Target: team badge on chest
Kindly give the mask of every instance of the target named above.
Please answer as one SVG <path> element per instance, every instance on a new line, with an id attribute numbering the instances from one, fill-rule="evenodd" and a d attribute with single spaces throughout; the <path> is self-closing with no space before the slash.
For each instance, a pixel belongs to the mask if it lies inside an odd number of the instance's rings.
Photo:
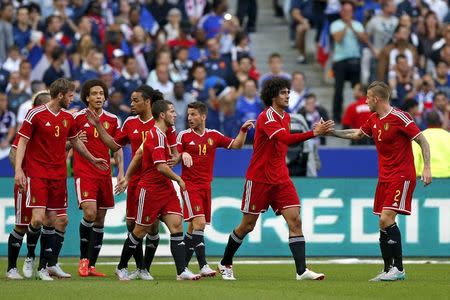
<path id="1" fill-rule="evenodd" d="M 67 128 L 69 123 L 68 122 L 65 118 L 62 122 L 64 128 Z"/>
<path id="2" fill-rule="evenodd" d="M 210 146 L 212 146 L 214 142 L 212 142 L 214 141 L 210 138 L 209 137 L 207 141 Z"/>
<path id="3" fill-rule="evenodd" d="M 110 125 L 106 120 L 103 124 L 103 126 L 107 131 L 109 129 Z"/>
<path id="4" fill-rule="evenodd" d="M 389 128 L 389 123 L 385 123 L 384 126 L 383 125 L 385 131 L 387 131 Z"/>

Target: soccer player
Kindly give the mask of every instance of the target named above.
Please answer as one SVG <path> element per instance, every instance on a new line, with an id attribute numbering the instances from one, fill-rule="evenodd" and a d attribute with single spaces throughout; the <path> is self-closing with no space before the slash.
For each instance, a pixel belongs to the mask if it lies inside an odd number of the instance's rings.
<path id="1" fill-rule="evenodd" d="M 81 156 L 79 152 L 74 150 L 74 175 L 75 187 L 79 208 L 83 210 L 83 217 L 80 222 L 79 228 L 80 240 L 80 259 L 78 272 L 81 277 L 92 276 L 105 277 L 104 273 L 96 271 L 95 265 L 102 246 L 104 231 L 103 232 L 105 218 L 107 210 L 114 208 L 114 198 L 112 186 L 111 169 L 101 170 L 95 167 Z M 85 131 L 87 140 L 85 143 L 86 148 L 94 155 L 102 158 L 106 161 L 110 160 L 109 148 L 104 144 L 100 138 L 96 128 L 89 123 L 86 116 L 86 110 L 89 109 L 95 112 L 99 117 L 99 121 L 106 131 L 112 136 L 116 136 L 119 131 L 118 120 L 116 116 L 104 110 L 103 107 L 105 100 L 108 96 L 108 89 L 105 83 L 97 79 L 93 79 L 85 82 L 81 89 L 81 99 L 87 107 L 74 115 L 75 121 L 76 132 Z M 118 166 L 118 179 L 123 178 L 123 152 L 121 149 L 113 154 Z"/>
<path id="2" fill-rule="evenodd" d="M 54 280 L 50 276 L 68 277 L 66 273 L 62 273 L 56 264 L 57 239 L 54 231 L 55 219 L 58 211 L 67 208 L 66 167 L 66 139 L 70 140 L 74 148 L 82 154 L 89 161 L 101 169 L 107 169 L 109 164 L 104 160 L 93 156 L 85 147 L 82 141 L 77 138 L 73 116 L 66 109 L 72 100 L 75 87 L 71 82 L 65 79 L 58 79 L 52 83 L 49 90 L 51 98 L 49 103 L 35 108 L 29 111 L 19 132 L 20 138 L 18 143 L 15 164 L 15 182 L 22 193 L 26 190 L 27 196 L 27 207 L 32 208 L 32 216 L 26 235 L 35 235 L 40 231 L 43 224 L 46 219 L 41 237 L 41 247 L 40 260 L 38 268 L 38 278 L 42 280 Z M 22 170 L 22 162 L 26 158 L 27 174 Z M 57 236 L 63 237 L 63 233 Z"/>
<path id="3" fill-rule="evenodd" d="M 142 144 L 149 132 L 155 126 L 155 120 L 152 115 L 152 104 L 163 99 L 163 94 L 159 91 L 154 89 L 147 85 L 141 85 L 131 94 L 131 107 L 132 113 L 137 114 L 126 119 L 118 135 L 114 138 L 109 135 L 104 128 L 100 126 L 98 130 L 100 137 L 109 148 L 116 151 L 130 142 L 133 158 L 136 152 Z M 138 245 L 136 250 L 133 255 L 136 261 L 137 270 L 129 274 L 129 279 L 134 279 L 139 278 L 143 280 L 154 280 L 150 273 L 150 267 L 159 243 L 159 221 L 156 222 L 150 226 L 146 240 L 145 257 L 142 250 L 142 244 Z M 131 178 L 128 185 L 127 194 L 127 199 L 126 220 L 129 233 L 133 231 L 135 225 L 135 221 L 138 204 L 139 195 L 137 187 L 141 174 L 140 167 Z M 173 160 L 177 160 L 176 141 L 176 134 L 173 126 L 167 133 L 167 138 L 174 157 Z M 98 127 L 93 119 L 91 123 Z"/>
<path id="4" fill-rule="evenodd" d="M 299 143 L 319 135 L 324 135 L 332 130 L 334 124 L 332 120 L 315 125 L 314 130 L 303 133 L 290 134 L 290 115 L 285 112 L 288 107 L 290 82 L 286 79 L 279 77 L 273 77 L 264 82 L 261 93 L 261 97 L 266 107 L 258 117 L 256 123 L 255 138 L 253 147 L 254 151 L 247 171 L 241 209 L 243 216 L 241 223 L 230 234 L 223 258 L 217 266 L 224 280 L 235 280 L 232 267 L 233 257 L 246 235 L 252 231 L 261 213 L 265 212 L 270 205 L 277 215 L 282 215 L 286 221 L 289 229 L 289 244 L 296 266 L 297 280 L 320 280 L 325 278 L 324 274 L 314 272 L 306 268 L 305 257 L 305 239 L 303 235 L 300 216 L 300 201 L 294 186 L 290 179 L 285 159 L 289 145 Z"/>
<path id="5" fill-rule="evenodd" d="M 206 261 L 204 235 L 205 225 L 210 223 L 211 217 L 211 185 L 214 160 L 216 148 L 220 147 L 230 149 L 241 149 L 245 141 L 248 129 L 253 126 L 252 121 L 246 121 L 242 126 L 239 135 L 234 139 L 225 136 L 218 131 L 205 128 L 205 123 L 207 116 L 208 108 L 204 103 L 198 101 L 188 104 L 187 113 L 188 117 L 189 129 L 180 132 L 177 139 L 178 151 L 181 155 L 183 161 L 182 168 L 182 178 L 186 185 L 186 190 L 182 192 L 184 204 L 184 218 L 188 223 L 188 228 L 184 239 L 186 246 L 186 268 L 195 250 L 200 269 L 200 275 L 203 277 L 212 277 L 216 275 L 216 271 L 212 270 L 208 265 Z"/>
<path id="6" fill-rule="evenodd" d="M 166 133 L 175 123 L 176 114 L 173 104 L 165 99 L 152 104 L 152 113 L 155 120 L 155 125 L 150 131 L 143 144 L 136 153 L 128 169 L 124 179 L 117 185 L 116 192 L 124 191 L 128 182 L 136 169 L 142 164 L 141 178 L 138 185 L 139 195 L 139 201 L 134 230 L 128 236 L 124 244 L 120 260 L 116 270 L 119 280 L 129 280 L 127 268 L 128 262 L 136 247 L 146 234 L 150 225 L 154 223 L 158 217 L 167 225 L 171 235 L 170 247 L 177 271 L 177 280 L 194 280 L 201 279 L 200 275 L 193 274 L 185 265 L 185 245 L 183 238 L 182 210 L 174 187 L 171 180 L 176 181 L 184 192 L 185 184 L 182 178 L 173 172 L 167 163 L 170 158 L 170 153 Z"/>
<path id="7" fill-rule="evenodd" d="M 406 113 L 390 105 L 391 90 L 384 82 L 374 81 L 368 86 L 366 102 L 373 113 L 360 129 L 335 130 L 332 134 L 336 137 L 355 140 L 361 139 L 365 135 L 373 139 L 377 148 L 378 156 L 379 177 L 375 195 L 373 213 L 379 216 L 379 222 L 380 234 L 379 243 L 384 265 L 384 271 L 369 281 L 393 281 L 406 279 L 402 261 L 401 233 L 395 221 L 397 214 L 410 215 L 412 195 L 416 185 L 416 177 L 411 140 L 417 142 L 421 148 L 424 164 L 422 179 L 425 186 L 431 183 L 430 154 L 429 144 L 410 116 Z"/>

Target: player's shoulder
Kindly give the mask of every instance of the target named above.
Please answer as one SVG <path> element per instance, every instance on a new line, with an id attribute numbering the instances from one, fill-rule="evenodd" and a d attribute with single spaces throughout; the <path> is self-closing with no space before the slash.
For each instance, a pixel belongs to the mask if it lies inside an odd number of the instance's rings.
<path id="1" fill-rule="evenodd" d="M 106 118 L 112 121 L 117 121 L 118 119 L 118 117 L 114 114 L 105 110 L 103 110 L 103 113 L 105 117 Z"/>
<path id="2" fill-rule="evenodd" d="M 412 117 L 407 113 L 401 110 L 393 107 L 390 113 L 391 119 L 395 120 L 397 122 L 401 125 L 406 126 L 413 122 Z"/>
<path id="3" fill-rule="evenodd" d="M 138 116 L 129 116 L 124 122 L 122 126 L 122 127 L 129 126 L 135 123 L 138 118 Z"/>
<path id="4" fill-rule="evenodd" d="M 181 143 L 184 136 L 190 136 L 192 134 L 192 130 L 193 129 L 189 128 L 188 129 L 180 131 L 177 136 L 177 143 Z"/>
<path id="5" fill-rule="evenodd" d="M 223 134 L 219 131 L 218 130 L 205 128 L 206 135 L 207 134 L 211 136 L 223 136 Z"/>
<path id="6" fill-rule="evenodd" d="M 263 121 L 264 123 L 264 124 L 275 121 L 274 112 L 272 108 L 271 107 L 267 107 L 261 112 L 257 119 L 259 121 Z"/>
<path id="7" fill-rule="evenodd" d="M 29 110 L 26 115 L 25 120 L 31 122 L 32 120 L 35 116 L 40 114 L 46 111 L 47 109 L 48 108 L 44 105 L 39 105 L 41 106 L 38 106 Z"/>
<path id="8" fill-rule="evenodd" d="M 74 119 L 78 119 L 81 118 L 81 117 L 86 115 L 86 111 L 87 109 L 85 108 L 77 112 L 73 113 L 73 115 Z"/>

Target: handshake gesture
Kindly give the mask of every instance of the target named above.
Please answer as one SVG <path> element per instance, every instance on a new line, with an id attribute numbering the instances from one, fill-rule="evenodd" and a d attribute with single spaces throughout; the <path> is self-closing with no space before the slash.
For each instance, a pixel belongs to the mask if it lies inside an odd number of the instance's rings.
<path id="1" fill-rule="evenodd" d="M 314 124 L 313 123 L 312 129 L 314 133 L 315 136 L 322 136 L 331 134 L 335 130 L 334 127 L 334 121 L 332 120 L 325 121 L 321 118 L 319 122 Z"/>

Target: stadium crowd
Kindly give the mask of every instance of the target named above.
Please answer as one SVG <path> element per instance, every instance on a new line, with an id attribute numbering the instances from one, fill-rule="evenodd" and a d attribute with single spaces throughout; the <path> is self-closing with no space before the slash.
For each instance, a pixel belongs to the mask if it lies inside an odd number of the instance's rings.
<path id="1" fill-rule="evenodd" d="M 385 81 L 392 88 L 392 104 L 409 112 L 422 130 L 428 127 L 426 115 L 433 110 L 439 114 L 443 128 L 449 130 L 450 65 L 450 13 L 445 0 L 404 1 L 392 0 L 347 2 L 335 0 L 322 1 L 298 0 L 274 1 L 276 15 L 284 15 L 277 4 L 283 5 L 289 21 L 290 36 L 299 53 L 298 62 L 302 64 L 315 62 L 305 51 L 306 34 L 314 28 L 317 53 L 313 58 L 323 65 L 331 67 L 334 79 L 334 92 L 332 112 L 328 112 L 320 105 L 313 88 L 306 86 L 307 78 L 299 71 L 288 73 L 283 70 L 283 56 L 274 52 L 267 58 L 269 73 L 260 75 L 252 49 L 249 33 L 257 31 L 257 1 L 238 1 L 236 17 L 229 14 L 228 0 L 200 1 L 160 0 L 156 1 L 96 0 L 25 0 L 21 1 L 1 1 L 0 17 L 0 148 L 8 147 L 31 105 L 31 95 L 47 87 L 57 78 L 66 77 L 74 81 L 78 88 L 88 79 L 98 78 L 107 83 L 110 95 L 105 108 L 124 121 L 130 112 L 130 93 L 143 82 L 163 92 L 167 99 L 174 103 L 178 114 L 177 130 L 186 129 L 186 108 L 188 103 L 198 100 L 208 104 L 209 112 L 206 126 L 234 137 L 245 120 L 255 119 L 264 107 L 258 93 L 263 81 L 274 76 L 281 76 L 291 80 L 290 113 L 302 115 L 309 126 L 322 118 L 326 120 L 329 116 L 346 128 L 359 128 L 370 113 L 365 101 L 365 86 L 375 79 Z M 345 81 L 350 81 L 354 90 L 354 102 L 344 109 L 343 89 Z M 85 107 L 77 94 L 69 109 L 74 112 Z M 252 143 L 253 131 L 249 131 L 246 143 Z M 354 144 L 366 144 L 371 142 L 362 140 Z M 317 144 L 326 144 L 323 137 Z"/>

